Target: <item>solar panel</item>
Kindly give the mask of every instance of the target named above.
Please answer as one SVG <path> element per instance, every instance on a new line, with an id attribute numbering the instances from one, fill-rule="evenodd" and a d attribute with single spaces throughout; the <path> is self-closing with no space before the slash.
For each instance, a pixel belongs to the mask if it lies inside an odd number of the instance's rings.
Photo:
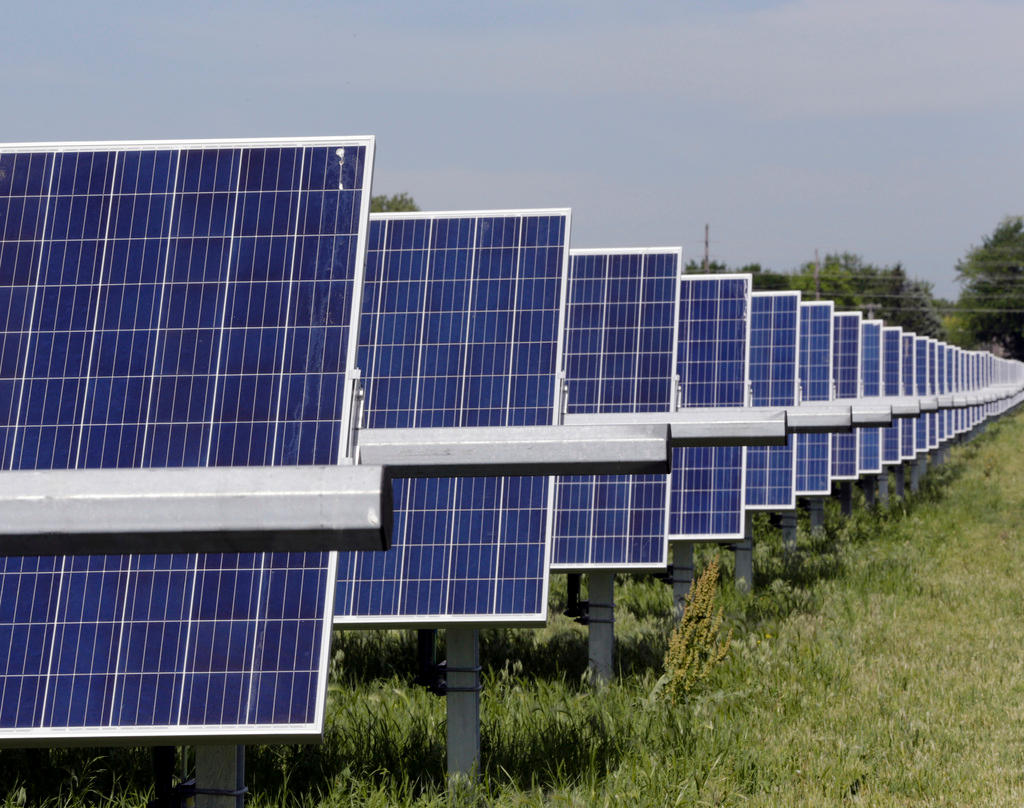
<path id="1" fill-rule="evenodd" d="M 751 276 L 742 274 L 684 275 L 681 285 L 677 363 L 679 382 L 679 405 L 683 407 L 740 407 L 746 404 L 748 388 L 747 359 Z M 688 447 L 674 450 L 670 507 L 670 540 L 712 540 L 744 537 L 744 452 L 742 447 Z"/>
<path id="2" fill-rule="evenodd" d="M 815 301 L 800 303 L 800 389 L 802 402 L 831 401 L 833 388 L 832 369 L 832 344 L 834 305 L 831 301 Z M 827 496 L 830 492 L 831 438 L 827 433 L 797 434 L 796 483 L 797 496 Z"/>
<path id="3" fill-rule="evenodd" d="M 565 337 L 565 363 L 569 413 L 613 413 L 670 412 L 673 401 L 679 301 L 679 279 L 682 263 L 681 247 L 621 250 L 571 250 Z M 552 569 L 577 571 L 599 569 L 625 570 L 663 568 L 667 562 L 667 499 L 669 475 L 564 476 L 556 482 Z"/>
<path id="4" fill-rule="evenodd" d="M 411 427 L 550 425 L 556 421 L 560 386 L 555 378 L 562 361 L 563 306 L 568 270 L 569 211 L 562 209 L 372 215 L 357 360 L 364 383 L 363 422 L 369 428 Z M 386 553 L 339 553 L 335 621 L 347 625 L 437 625 L 463 622 L 521 624 L 545 620 L 554 477 L 401 479 L 394 482 L 392 548 Z"/>
<path id="5" fill-rule="evenodd" d="M 950 393 L 947 376 L 946 345 L 938 340 L 935 347 L 936 353 L 936 394 L 943 395 Z M 937 422 L 937 439 L 940 444 L 948 438 L 948 421 L 949 409 L 939 410 Z"/>
<path id="6" fill-rule="evenodd" d="M 887 397 L 895 397 L 901 395 L 902 327 L 883 327 L 882 332 L 882 394 Z M 901 460 L 901 439 L 900 424 L 904 419 L 896 419 L 892 426 L 881 429 L 882 463 L 888 465 L 900 464 Z"/>
<path id="7" fill-rule="evenodd" d="M 861 350 L 860 355 L 861 377 L 861 396 L 869 398 L 881 396 L 882 338 L 882 321 L 873 320 L 861 322 Z M 876 474 L 881 472 L 881 430 L 877 427 L 857 428 L 857 469 L 859 474 Z"/>
<path id="8" fill-rule="evenodd" d="M 955 346 L 954 350 L 954 382 L 955 392 L 959 393 L 963 393 L 967 392 L 966 381 L 966 362 L 967 358 L 965 350 Z M 963 407 L 956 410 L 955 415 L 955 423 L 957 434 L 961 434 L 967 431 L 968 425 L 968 408 Z"/>
<path id="9" fill-rule="evenodd" d="M 354 357 L 347 333 L 362 272 L 373 149 L 371 137 L 296 140 L 57 144 L 0 146 L 0 312 L 5 312 L 0 347 L 0 458 L 7 469 L 333 464 L 342 458 L 346 374 Z M 202 735 L 250 738 L 321 732 L 334 570 L 331 553 L 234 554 L 5 558 L 0 568 L 0 740 L 102 738 L 161 739 Z"/>
<path id="10" fill-rule="evenodd" d="M 753 294 L 751 300 L 749 360 L 750 400 L 751 406 L 794 406 L 797 402 L 800 292 L 759 292 Z M 795 508 L 795 439 L 791 434 L 786 446 L 752 446 L 747 448 L 746 493 L 746 506 L 751 509 L 788 510 Z"/>
<path id="11" fill-rule="evenodd" d="M 834 393 L 836 399 L 849 399 L 858 398 L 860 391 L 860 337 L 861 315 L 858 311 L 850 313 L 838 313 L 834 314 L 833 367 Z M 836 479 L 857 479 L 857 436 L 854 432 L 847 434 L 832 434 L 832 465 L 831 478 Z"/>
<path id="12" fill-rule="evenodd" d="M 943 344 L 945 356 L 945 384 L 947 393 L 952 393 L 956 392 L 954 362 L 954 346 Z M 955 426 L 954 422 L 956 413 L 952 408 L 946 411 L 946 419 L 945 434 L 947 439 L 951 437 L 955 434 Z"/>
<path id="13" fill-rule="evenodd" d="M 901 339 L 901 368 L 900 372 L 901 384 L 901 395 L 914 396 L 916 392 L 915 383 L 915 357 L 916 335 L 909 332 L 903 332 Z M 922 420 L 920 415 L 914 418 L 905 418 L 899 419 L 900 435 L 901 460 L 913 460 L 916 455 L 916 434 L 917 424 Z"/>
<path id="14" fill-rule="evenodd" d="M 928 338 L 927 343 L 928 360 L 927 381 L 927 394 L 933 396 L 938 395 L 938 360 L 937 341 L 933 338 Z M 928 422 L 928 448 L 932 450 L 938 448 L 939 440 L 938 424 L 940 416 L 938 412 L 930 412 Z"/>
<path id="15" fill-rule="evenodd" d="M 915 395 L 924 396 L 930 395 L 928 380 L 929 357 L 928 338 L 918 336 L 915 341 Z M 922 413 L 916 420 L 915 441 L 916 451 L 920 453 L 929 451 L 929 431 L 931 419 L 931 413 Z"/>

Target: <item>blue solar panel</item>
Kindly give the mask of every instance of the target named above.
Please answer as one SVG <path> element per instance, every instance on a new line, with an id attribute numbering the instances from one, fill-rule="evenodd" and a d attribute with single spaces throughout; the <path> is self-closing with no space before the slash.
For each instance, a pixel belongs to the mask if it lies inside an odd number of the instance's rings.
<path id="1" fill-rule="evenodd" d="M 502 426 L 553 424 L 556 419 L 557 373 L 561 364 L 562 303 L 567 279 L 569 220 L 568 210 L 378 214 L 371 217 L 358 361 L 364 383 L 364 424 L 368 427 Z M 391 549 L 386 553 L 358 552 L 339 554 L 335 622 L 353 625 L 441 625 L 466 621 L 514 624 L 545 620 L 554 477 L 492 478 L 395 480 L 393 488 L 394 523 Z"/>
<path id="2" fill-rule="evenodd" d="M 966 354 L 964 350 L 958 347 L 953 347 L 954 363 L 954 392 L 959 393 L 966 393 L 965 382 Z M 957 434 L 961 434 L 967 430 L 967 408 L 960 408 L 955 411 L 955 427 Z"/>
<path id="3" fill-rule="evenodd" d="M 955 348 L 951 345 L 944 345 L 946 357 L 946 393 L 952 393 L 957 392 L 956 388 L 955 371 Z M 956 410 L 946 410 L 946 438 L 952 437 L 955 433 L 956 426 L 955 422 Z"/>
<path id="4" fill-rule="evenodd" d="M 362 264 L 374 141 L 367 137 L 314 140 L 0 147 L 0 311 L 6 312 L 0 344 L 0 458 L 7 469 L 316 464 L 338 463 L 346 404 L 342 391 L 353 357 L 347 336 Z M 194 732 L 238 736 L 319 732 L 322 724 L 334 565 L 331 553 L 3 558 L 0 577 L 0 738 L 157 738 Z"/>
<path id="5" fill-rule="evenodd" d="M 860 355 L 861 373 L 861 395 L 868 398 L 879 397 L 882 391 L 882 321 L 863 321 L 861 327 L 861 351 Z M 881 472 L 881 431 L 879 427 L 857 428 L 857 468 L 859 474 L 876 474 Z"/>
<path id="6" fill-rule="evenodd" d="M 927 337 L 917 337 L 915 341 L 915 395 L 920 396 L 926 396 L 930 394 L 928 382 L 929 354 Z M 929 451 L 929 432 L 931 413 L 922 413 L 916 420 L 915 441 L 916 451 L 920 453 Z"/>
<path id="7" fill-rule="evenodd" d="M 677 369 L 680 381 L 680 407 L 740 407 L 746 404 L 748 387 L 747 363 L 750 275 L 684 275 L 681 285 Z M 689 447 L 674 450 L 670 510 L 670 540 L 714 540 L 722 538 L 742 538 L 744 530 L 744 450 L 740 447 Z"/>
<path id="8" fill-rule="evenodd" d="M 565 361 L 569 413 L 612 413 L 669 412 L 672 407 L 678 322 L 679 279 L 682 263 L 681 248 L 634 250 L 577 250 L 571 251 L 565 338 Z M 561 476 L 556 485 L 556 504 L 551 568 L 563 570 L 663 568 L 667 562 L 667 499 L 669 475 Z"/>
<path id="9" fill-rule="evenodd" d="M 831 400 L 833 387 L 832 370 L 832 342 L 834 307 L 831 301 L 801 302 L 800 309 L 800 389 L 802 402 L 819 402 Z M 830 492 L 831 436 L 826 433 L 797 435 L 796 484 L 796 494 L 800 496 L 827 496 Z"/>
<path id="10" fill-rule="evenodd" d="M 947 378 L 946 344 L 940 342 L 936 342 L 936 393 L 941 395 L 950 393 Z M 948 417 L 950 412 L 947 408 L 939 411 L 937 423 L 937 439 L 939 443 L 943 442 L 947 439 L 949 423 Z"/>
<path id="11" fill-rule="evenodd" d="M 927 394 L 933 396 L 938 395 L 938 360 L 937 341 L 933 338 L 928 338 L 927 346 L 928 357 Z M 928 449 L 937 449 L 939 442 L 938 422 L 940 416 L 939 412 L 930 412 L 928 420 Z"/>
<path id="12" fill-rule="evenodd" d="M 902 327 L 885 327 L 882 331 L 882 395 L 892 397 L 900 395 L 901 383 Z M 904 419 L 896 419 L 892 426 L 882 429 L 882 464 L 891 465 L 901 463 L 901 439 L 900 424 Z"/>
<path id="13" fill-rule="evenodd" d="M 834 393 L 836 399 L 850 399 L 857 398 L 859 394 L 860 364 L 859 360 L 861 315 L 858 311 L 851 313 L 838 313 L 834 314 L 833 367 Z M 833 479 L 857 479 L 857 438 L 856 433 L 832 434 L 832 468 L 831 475 Z"/>
<path id="14" fill-rule="evenodd" d="M 793 406 L 797 402 L 800 292 L 765 292 L 752 294 L 751 303 L 749 364 L 751 406 Z M 795 508 L 795 436 L 790 436 L 787 445 L 771 447 L 747 447 L 746 506 L 751 509 L 786 510 Z"/>
<path id="15" fill-rule="evenodd" d="M 901 383 L 901 395 L 916 396 L 915 377 L 915 357 L 916 335 L 905 331 L 901 338 L 901 367 L 900 371 Z M 912 460 L 916 455 L 916 434 L 917 424 L 921 419 L 921 415 L 914 418 L 905 418 L 899 419 L 901 456 L 901 460 Z"/>

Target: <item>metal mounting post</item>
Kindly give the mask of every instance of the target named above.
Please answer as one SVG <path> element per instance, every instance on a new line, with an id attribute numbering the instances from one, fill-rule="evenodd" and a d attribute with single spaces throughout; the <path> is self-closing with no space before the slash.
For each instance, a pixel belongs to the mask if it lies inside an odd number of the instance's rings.
<path id="1" fill-rule="evenodd" d="M 797 547 L 797 514 L 795 510 L 787 511 L 781 513 L 781 527 L 783 546 L 785 552 L 790 554 L 796 551 Z"/>
<path id="2" fill-rule="evenodd" d="M 245 747 L 241 745 L 201 745 L 196 747 L 196 808 L 243 808 L 245 791 L 244 780 Z"/>
<path id="3" fill-rule="evenodd" d="M 446 674 L 447 678 L 446 706 L 447 710 L 447 764 L 449 778 L 464 777 L 474 779 L 479 774 L 480 758 L 480 668 L 477 630 L 466 628 L 449 628 L 446 632 L 447 656 Z"/>
<path id="4" fill-rule="evenodd" d="M 852 515 L 853 505 L 852 486 L 852 482 L 847 480 L 839 483 L 839 498 L 841 511 L 842 515 L 848 517 Z"/>
<path id="5" fill-rule="evenodd" d="M 895 466 L 893 470 L 894 476 L 894 495 L 901 499 L 905 498 L 905 464 L 901 462 L 899 465 Z"/>
<path id="6" fill-rule="evenodd" d="M 742 541 L 734 545 L 735 561 L 735 583 L 738 590 L 745 595 L 751 591 L 753 578 L 753 514 L 748 511 L 745 515 L 744 530 L 744 537 Z"/>
<path id="7" fill-rule="evenodd" d="M 686 597 L 690 591 L 694 576 L 694 546 L 692 542 L 678 541 L 672 543 L 672 563 L 671 568 L 673 595 L 673 615 L 678 620 L 682 618 L 686 603 Z"/>
<path id="8" fill-rule="evenodd" d="M 877 497 L 878 503 L 883 509 L 888 509 L 889 505 L 889 471 L 887 466 L 883 466 L 883 470 L 878 479 L 877 492 Z"/>
<path id="9" fill-rule="evenodd" d="M 588 617 L 588 636 L 589 666 L 593 682 L 599 684 L 610 682 L 614 675 L 614 574 L 610 572 L 593 572 L 589 574 Z"/>
<path id="10" fill-rule="evenodd" d="M 176 752 L 175 746 L 155 746 L 151 749 L 154 779 L 154 799 L 149 803 L 150 808 L 175 808 L 173 782 Z"/>
<path id="11" fill-rule="evenodd" d="M 861 486 L 865 501 L 865 507 L 869 509 L 874 507 L 876 503 L 877 484 L 878 480 L 877 476 L 873 475 L 867 475 L 861 481 Z"/>
<path id="12" fill-rule="evenodd" d="M 817 534 L 824 532 L 824 498 L 820 497 L 812 497 L 808 499 L 807 505 L 811 532 Z"/>

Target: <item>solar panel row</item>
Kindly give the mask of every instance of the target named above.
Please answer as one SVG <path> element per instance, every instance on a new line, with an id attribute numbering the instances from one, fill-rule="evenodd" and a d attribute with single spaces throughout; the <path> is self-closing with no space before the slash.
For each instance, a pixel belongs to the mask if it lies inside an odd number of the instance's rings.
<path id="1" fill-rule="evenodd" d="M 750 402 L 751 406 L 794 406 L 797 402 L 800 311 L 800 292 L 759 292 L 752 295 L 750 318 L 749 372 L 751 389 Z M 752 446 L 747 448 L 746 505 L 747 509 L 788 510 L 795 508 L 795 436 L 790 436 L 786 446 Z"/>
<path id="2" fill-rule="evenodd" d="M 751 295 L 750 275 L 681 276 L 681 250 L 574 251 L 570 261 L 567 209 L 367 215 L 374 153 L 371 138 L 0 147 L 0 466 L 6 469 L 331 464 L 348 462 L 356 378 L 363 384 L 360 417 L 367 427 L 551 425 L 567 412 L 669 412 L 678 407 L 790 406 L 802 401 L 960 391 L 972 363 L 955 350 L 787 293 Z M 396 480 L 393 549 L 387 553 L 291 553 L 5 558 L 0 566 L 0 741 L 106 736 L 151 739 L 212 735 L 263 739 L 320 732 L 331 625 L 537 624 L 546 618 L 548 570 L 663 568 L 667 540 L 742 539 L 745 507 L 792 509 L 795 494 L 826 494 L 832 477 L 851 479 L 952 434 L 962 419 L 946 412 L 918 418 L 919 429 L 862 430 L 856 435 L 805 435 L 783 447 L 676 448 L 671 476 L 511 478 Z M 976 381 L 1019 378 L 990 356 L 976 357 Z"/>
<path id="3" fill-rule="evenodd" d="M 359 361 L 364 387 L 363 419 L 368 427 L 501 426 L 553 424 L 558 416 L 557 372 L 562 365 L 562 340 L 570 216 L 567 210 L 372 215 L 359 341 Z M 342 625 L 434 625 L 482 622 L 524 624 L 544 621 L 546 613 L 554 477 L 482 477 L 397 480 L 393 484 L 394 520 L 391 550 L 387 553 L 355 552 L 339 554 L 335 620 Z"/>
<path id="4" fill-rule="evenodd" d="M 0 345 L 0 457 L 6 469 L 239 465 L 334 464 L 342 458 L 346 379 L 354 357 L 348 328 L 359 287 L 374 147 L 370 138 L 330 138 L 319 140 L 56 145 L 0 148 L 0 310 L 5 314 Z M 318 733 L 321 729 L 335 561 L 330 553 L 8 558 L 0 562 L 0 739 L 102 737 L 158 738 L 211 733 L 257 736 Z"/>
<path id="5" fill-rule="evenodd" d="M 684 275 L 680 297 L 677 367 L 680 407 L 740 407 L 746 404 L 748 391 L 747 356 L 751 279 L 749 275 Z M 690 447 L 674 450 L 669 525 L 669 540 L 712 540 L 742 537 L 744 528 L 744 450 L 740 447 Z"/>
<path id="6" fill-rule="evenodd" d="M 833 374 L 832 369 L 834 304 L 830 301 L 801 302 L 800 309 L 800 380 L 801 402 L 827 402 L 833 398 Z M 831 491 L 831 436 L 826 433 L 797 435 L 796 496 L 827 496 Z"/>
<path id="7" fill-rule="evenodd" d="M 566 333 L 566 375 L 569 413 L 640 412 L 669 412 L 673 406 L 676 344 L 678 335 L 679 279 L 682 263 L 681 248 L 633 250 L 572 250 L 571 255 Z M 663 568 L 667 562 L 667 513 L 668 475 L 564 476 L 557 483 L 552 569 L 576 571 L 598 569 L 618 570 Z"/>

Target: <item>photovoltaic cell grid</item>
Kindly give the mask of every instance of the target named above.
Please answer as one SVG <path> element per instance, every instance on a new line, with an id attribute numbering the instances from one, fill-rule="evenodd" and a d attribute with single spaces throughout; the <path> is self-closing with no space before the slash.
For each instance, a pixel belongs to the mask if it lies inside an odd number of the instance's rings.
<path id="1" fill-rule="evenodd" d="M 875 399 L 881 395 L 882 335 L 882 321 L 864 321 L 861 325 L 861 396 Z M 881 472 L 881 429 L 877 427 L 857 428 L 857 469 L 859 474 L 874 474 Z"/>
<path id="2" fill-rule="evenodd" d="M 901 337 L 901 362 L 900 366 L 901 388 L 901 394 L 910 396 L 915 395 L 915 356 L 916 334 L 904 332 Z M 916 434 L 917 423 L 921 420 L 921 416 L 899 419 L 901 460 L 912 460 L 916 455 Z"/>
<path id="3" fill-rule="evenodd" d="M 955 348 L 950 345 L 944 345 L 945 359 L 945 375 L 946 393 L 953 393 L 957 392 L 955 384 L 954 367 Z M 953 409 L 946 410 L 946 422 L 945 435 L 947 439 L 951 437 L 955 434 L 955 417 L 956 413 Z"/>
<path id="4" fill-rule="evenodd" d="M 917 337 L 915 341 L 915 395 L 920 396 L 926 396 L 930 395 L 928 380 L 929 358 L 928 337 Z M 916 420 L 915 443 L 917 453 L 929 451 L 929 430 L 931 418 L 931 413 L 922 413 Z"/>
<path id="5" fill-rule="evenodd" d="M 775 293 L 753 293 L 751 301 L 749 364 L 750 388 L 750 402 L 752 406 L 794 406 L 797 401 L 800 292 L 779 292 Z M 786 510 L 795 508 L 795 436 L 790 436 L 786 446 L 747 447 L 746 506 L 751 509 Z"/>
<path id="6" fill-rule="evenodd" d="M 882 394 L 887 397 L 900 396 L 901 377 L 902 331 L 901 327 L 883 327 L 882 332 Z M 899 464 L 901 460 L 901 438 L 900 425 L 904 419 L 896 419 L 892 426 L 881 429 L 882 453 L 882 463 L 888 465 Z"/>
<path id="7" fill-rule="evenodd" d="M 569 413 L 616 413 L 669 412 L 672 407 L 677 339 L 681 248 L 610 251 L 587 250 L 571 251 L 565 333 L 565 363 Z M 669 475 L 560 476 L 556 484 L 552 569 L 566 570 L 663 568 L 667 561 L 667 498 Z"/>
<path id="8" fill-rule="evenodd" d="M 372 215 L 357 360 L 364 384 L 363 424 L 367 427 L 507 426 L 552 424 L 555 420 L 556 374 L 561 361 L 562 305 L 568 262 L 569 212 L 565 209 Z M 479 478 L 394 480 L 392 548 L 386 553 L 358 552 L 338 553 L 338 582 L 335 600 L 335 622 L 351 625 L 443 625 L 468 621 L 515 624 L 545 619 L 554 477 Z"/>
<path id="9" fill-rule="evenodd" d="M 817 301 L 800 303 L 800 386 L 802 402 L 819 402 L 832 400 L 832 339 L 834 308 L 832 301 Z M 800 496 L 827 496 L 830 492 L 831 437 L 828 433 L 797 434 L 796 483 L 796 494 Z"/>
<path id="10" fill-rule="evenodd" d="M 681 283 L 677 367 L 680 384 L 680 404 L 684 407 L 737 407 L 745 405 L 747 396 L 748 317 L 751 281 L 749 275 L 684 275 Z M 727 538 L 742 538 L 744 526 L 744 452 L 742 447 L 688 447 L 674 450 L 670 507 L 670 540 L 691 540 Z"/>
<path id="11" fill-rule="evenodd" d="M 855 313 L 835 313 L 834 318 L 833 355 L 833 374 L 835 399 L 855 399 L 859 394 L 860 363 L 859 359 L 861 314 Z M 854 432 L 847 434 L 832 434 L 832 468 L 831 475 L 833 479 L 857 479 L 857 436 Z"/>
<path id="12" fill-rule="evenodd" d="M 325 140 L 0 146 L 0 317 L 0 456 L 7 469 L 323 464 L 338 462 L 353 294 L 360 277 L 374 143 L 368 137 Z M 0 740 L 221 735 L 248 737 L 319 732 L 322 723 L 334 564 L 333 555 L 268 553 L 0 559 Z"/>
<path id="13" fill-rule="evenodd" d="M 928 338 L 927 343 L 928 360 L 927 381 L 928 395 L 935 396 L 939 394 L 938 385 L 938 360 L 937 341 L 933 338 Z M 928 431 L 928 446 L 930 450 L 937 449 L 939 441 L 938 432 L 939 412 L 930 412 L 929 416 Z"/>
<path id="14" fill-rule="evenodd" d="M 950 393 L 947 379 L 946 344 L 937 341 L 935 348 L 936 352 L 936 394 L 943 395 Z M 948 438 L 948 418 L 950 410 L 944 409 L 939 411 L 937 423 L 937 439 L 940 444 Z"/>

